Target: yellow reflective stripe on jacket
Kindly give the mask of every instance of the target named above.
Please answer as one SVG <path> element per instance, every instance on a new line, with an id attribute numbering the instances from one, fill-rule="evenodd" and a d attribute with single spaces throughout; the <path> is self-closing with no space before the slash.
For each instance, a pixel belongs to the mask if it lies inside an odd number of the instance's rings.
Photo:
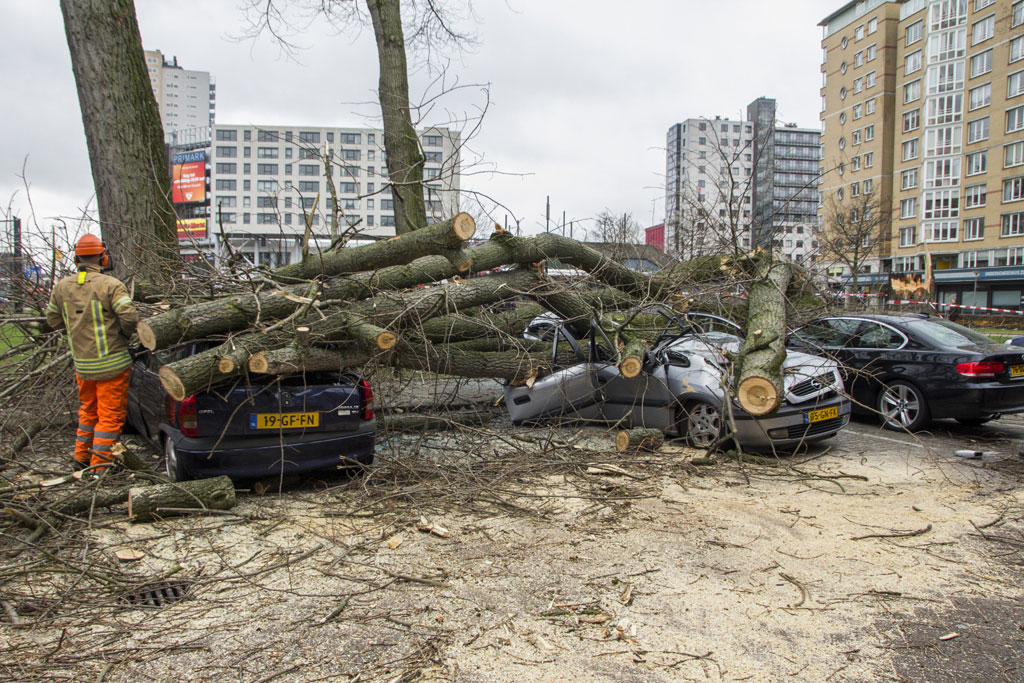
<path id="1" fill-rule="evenodd" d="M 103 314 L 103 308 L 101 303 L 97 300 L 91 300 L 91 305 L 93 320 L 93 327 L 97 348 L 97 352 L 100 357 L 108 356 L 109 350 L 106 333 L 106 327 Z"/>
<path id="2" fill-rule="evenodd" d="M 86 373 L 94 373 L 118 369 L 120 367 L 128 367 L 131 363 L 131 358 L 127 350 L 101 358 L 94 359 L 78 358 L 74 358 L 74 362 L 76 369 Z"/>
<path id="3" fill-rule="evenodd" d="M 57 307 L 52 301 L 47 304 L 46 312 L 58 313 L 60 312 L 58 307 Z"/>
<path id="4" fill-rule="evenodd" d="M 116 313 L 125 306 L 131 303 L 131 298 L 126 296 L 119 299 L 113 303 L 113 307 Z"/>
<path id="5" fill-rule="evenodd" d="M 67 302 L 62 303 L 62 313 L 65 326 L 66 328 L 68 326 L 70 318 L 69 315 Z M 71 353 L 74 359 L 75 353 L 74 346 L 72 340 L 71 335 L 68 335 L 67 340 L 68 338 L 69 349 Z"/>

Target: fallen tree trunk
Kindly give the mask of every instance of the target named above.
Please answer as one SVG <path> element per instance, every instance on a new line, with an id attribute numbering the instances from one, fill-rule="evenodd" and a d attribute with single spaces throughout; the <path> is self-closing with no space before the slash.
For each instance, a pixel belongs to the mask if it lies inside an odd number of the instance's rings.
<path id="1" fill-rule="evenodd" d="M 616 448 L 618 452 L 633 452 L 642 450 L 649 451 L 657 450 L 663 444 L 664 438 L 664 433 L 659 430 L 643 428 L 634 428 L 627 430 L 622 430 L 617 433 L 615 441 Z"/>
<path id="2" fill-rule="evenodd" d="M 385 328 L 411 324 L 440 315 L 451 314 L 463 309 L 472 308 L 530 291 L 541 279 L 537 273 L 525 269 L 491 275 L 424 290 L 402 297 L 383 295 L 352 305 L 348 309 L 308 323 L 310 342 L 317 343 L 334 342 L 352 338 L 351 322 L 355 319 Z M 254 333 L 237 337 L 224 345 L 165 365 L 158 372 L 165 389 L 172 398 L 179 400 L 220 382 L 242 374 L 252 355 L 287 345 L 294 340 L 294 334 L 276 330 L 273 334 Z"/>
<path id="3" fill-rule="evenodd" d="M 140 322 L 138 333 L 140 341 L 149 350 L 164 348 L 176 343 L 246 328 L 257 323 L 286 317 L 314 301 L 367 299 L 382 290 L 404 289 L 418 284 L 433 283 L 459 275 L 460 271 L 445 258 L 437 255 L 417 259 L 410 263 L 384 268 L 378 271 L 328 280 L 318 289 L 306 283 L 271 292 L 238 294 L 169 311 Z M 465 254 L 471 264 L 469 272 L 483 272 L 507 265 L 521 265 L 543 262 L 550 257 L 592 273 L 598 280 L 621 290 L 616 296 L 661 296 L 677 291 L 681 286 L 722 277 L 718 259 L 699 259 L 652 276 L 634 271 L 571 239 L 551 233 L 521 239 L 499 231 L 486 244 L 466 250 Z M 392 241 L 396 243 L 423 232 L 415 231 Z"/>
<path id="4" fill-rule="evenodd" d="M 236 501 L 233 483 L 226 475 L 215 478 L 161 485 L 131 488 L 128 497 L 128 515 L 132 522 L 146 522 L 154 519 L 180 513 L 176 512 L 161 513 L 162 509 L 178 511 L 186 509 L 210 509 L 225 510 L 233 507 Z"/>
<path id="5" fill-rule="evenodd" d="M 273 271 L 274 280 L 290 282 L 376 269 L 402 263 L 408 263 L 419 257 L 430 254 L 442 255 L 450 261 L 457 272 L 468 273 L 470 266 L 469 260 L 461 250 L 463 243 L 474 235 L 476 227 L 475 222 L 469 214 L 459 213 L 452 218 L 436 224 L 405 233 L 395 238 L 356 248 L 311 254 L 299 262 L 278 268 Z"/>
<path id="6" fill-rule="evenodd" d="M 736 398 L 744 410 L 754 416 L 769 415 L 779 407 L 784 392 L 782 374 L 782 366 L 786 356 L 786 302 L 785 295 L 792 273 L 790 263 L 765 259 L 758 267 L 755 278 L 749 288 L 748 318 L 746 339 L 737 359 L 735 373 Z"/>
<path id="7" fill-rule="evenodd" d="M 137 331 L 140 343 L 149 350 L 165 348 L 176 343 L 245 328 L 260 320 L 269 321 L 289 316 L 302 306 L 309 305 L 319 296 L 323 299 L 354 298 L 361 292 L 368 297 L 376 284 L 372 273 L 365 273 L 359 282 L 340 279 L 322 287 L 308 282 L 269 292 L 237 294 L 168 311 L 140 322 Z M 452 253 L 475 232 L 475 224 L 468 214 L 458 214 L 455 218 L 395 239 L 310 257 L 303 263 L 285 266 L 274 271 L 275 278 L 294 281 L 298 273 L 309 271 L 311 278 L 323 273 L 338 275 L 407 264 L 426 255 Z M 399 270 L 391 272 L 398 278 L 397 287 L 412 286 L 423 281 L 420 269 Z M 454 274 L 460 271 L 445 258 L 432 265 Z"/>

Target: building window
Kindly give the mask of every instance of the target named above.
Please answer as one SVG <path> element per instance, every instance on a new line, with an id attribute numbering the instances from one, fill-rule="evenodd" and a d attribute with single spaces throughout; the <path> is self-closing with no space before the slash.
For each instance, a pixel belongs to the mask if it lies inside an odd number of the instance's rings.
<path id="1" fill-rule="evenodd" d="M 277 131 L 261 130 L 257 130 L 257 142 L 275 142 L 279 139 Z"/>
<path id="2" fill-rule="evenodd" d="M 215 149 L 216 156 L 222 158 L 237 158 L 237 147 L 233 146 L 217 146 Z"/>
<path id="3" fill-rule="evenodd" d="M 962 93 L 929 98 L 927 102 L 927 109 L 926 126 L 939 125 L 956 122 L 962 120 L 962 110 L 963 98 Z"/>
<path id="4" fill-rule="evenodd" d="M 922 218 L 956 218 L 959 214 L 959 204 L 960 198 L 958 190 L 937 190 L 925 192 L 923 201 Z"/>
<path id="5" fill-rule="evenodd" d="M 1001 215 L 1001 228 L 1000 237 L 1018 237 L 1024 235 L 1024 212 L 1016 212 Z"/>
<path id="6" fill-rule="evenodd" d="M 1003 181 L 1003 203 L 1019 201 L 1024 199 L 1024 177 L 1008 178 Z"/>
<path id="7" fill-rule="evenodd" d="M 277 222 L 275 213 L 256 213 L 256 224 L 270 225 L 278 223 Z"/>
<path id="8" fill-rule="evenodd" d="M 986 184 L 981 184 L 969 186 L 965 188 L 965 209 L 969 209 L 983 207 L 986 202 Z"/>
<path id="9" fill-rule="evenodd" d="M 862 135 L 861 130 L 854 130 L 851 137 L 852 144 L 857 145 L 861 144 L 861 139 Z M 856 168 L 853 170 L 857 170 Z"/>
<path id="10" fill-rule="evenodd" d="M 920 70 L 922 67 L 922 50 L 917 50 L 908 54 L 905 59 L 905 74 L 908 75 Z"/>
<path id="11" fill-rule="evenodd" d="M 237 219 L 237 214 L 233 213 L 218 213 L 218 220 L 226 224 L 232 224 L 236 223 Z"/>
<path id="12" fill-rule="evenodd" d="M 277 188 L 276 181 L 270 180 L 257 180 L 257 191 L 264 192 L 274 192 Z"/>
<path id="13" fill-rule="evenodd" d="M 863 57 L 864 55 L 863 51 L 857 51 L 854 56 L 854 60 L 855 68 L 863 65 L 864 61 Z"/>
<path id="14" fill-rule="evenodd" d="M 257 165 L 257 175 L 274 175 L 278 174 L 278 164 L 268 164 L 262 163 Z"/>
<path id="15" fill-rule="evenodd" d="M 237 180 L 233 179 L 217 179 L 215 183 L 215 189 L 219 191 L 237 191 Z"/>
<path id="16" fill-rule="evenodd" d="M 1008 99 L 1024 93 L 1024 70 L 1008 75 Z"/>
<path id="17" fill-rule="evenodd" d="M 991 83 L 987 83 L 983 85 L 973 88 L 969 92 L 969 110 L 974 110 L 989 105 L 991 101 Z"/>
<path id="18" fill-rule="evenodd" d="M 443 153 L 439 151 L 425 151 L 425 161 L 428 163 L 436 163 L 440 164 L 443 160 Z M 738 141 L 734 141 L 734 143 L 738 143 Z"/>
<path id="19" fill-rule="evenodd" d="M 920 126 L 920 109 L 916 109 L 903 113 L 903 132 L 906 133 L 918 129 Z"/>
<path id="20" fill-rule="evenodd" d="M 877 18 L 871 18 L 867 23 L 867 34 L 873 34 L 877 29 Z"/>
<path id="21" fill-rule="evenodd" d="M 250 174 L 251 172 L 251 164 L 249 163 L 244 163 L 243 166 L 243 173 L 246 174 Z"/>
<path id="22" fill-rule="evenodd" d="M 218 198 L 218 205 L 226 207 L 233 207 L 237 206 L 237 197 L 233 196 L 224 196 Z"/>
<path id="23" fill-rule="evenodd" d="M 921 40 L 923 36 L 923 19 L 907 26 L 906 31 L 906 45 L 911 45 Z"/>
<path id="24" fill-rule="evenodd" d="M 991 15 L 973 24 L 972 39 L 972 45 L 976 45 L 990 38 L 994 35 L 994 23 L 995 19 L 994 15 Z"/>
<path id="25" fill-rule="evenodd" d="M 380 226 L 390 227 L 395 225 L 395 219 L 393 215 L 382 215 L 380 218 Z"/>
<path id="26" fill-rule="evenodd" d="M 916 218 L 917 214 L 917 197 L 909 197 L 911 198 L 902 199 L 900 205 L 900 219 Z"/>
<path id="27" fill-rule="evenodd" d="M 1024 0 L 1019 0 L 1012 5 L 1011 18 L 1011 27 L 1015 27 L 1023 23 L 1024 23 Z"/>
<path id="28" fill-rule="evenodd" d="M 919 139 L 916 138 L 906 141 L 902 145 L 902 161 L 908 161 L 919 157 Z"/>
<path id="29" fill-rule="evenodd" d="M 237 163 L 216 163 L 215 169 L 218 174 L 237 174 Z"/>
<path id="30" fill-rule="evenodd" d="M 237 131 L 235 130 L 218 129 L 216 132 L 216 141 L 237 141 Z"/>
<path id="31" fill-rule="evenodd" d="M 877 51 L 877 47 L 876 44 L 871 44 L 866 50 L 866 60 L 871 61 L 875 59 Z"/>
<path id="32" fill-rule="evenodd" d="M 860 93 L 863 89 L 863 85 L 864 81 L 863 77 L 854 79 L 853 84 L 853 90 L 854 94 Z"/>
<path id="33" fill-rule="evenodd" d="M 438 135 L 423 135 L 423 146 L 428 147 L 438 147 L 442 146 L 442 136 Z M 383 219 L 386 217 L 382 217 L 382 226 L 383 224 Z"/>
<path id="34" fill-rule="evenodd" d="M 861 160 L 860 156 L 853 156 L 851 159 L 851 170 L 856 171 L 860 170 L 861 163 L 860 165 Z"/>
<path id="35" fill-rule="evenodd" d="M 845 149 L 846 145 L 846 141 L 845 137 L 840 137 L 838 144 L 839 149 L 841 150 Z M 856 130 L 855 133 L 857 132 Z"/>
<path id="36" fill-rule="evenodd" d="M 947 60 L 960 58 L 964 56 L 966 43 L 966 29 L 959 29 L 930 35 L 927 50 L 929 64 Z"/>
<path id="37" fill-rule="evenodd" d="M 919 79 L 904 85 L 904 104 L 919 100 L 921 96 L 921 80 Z"/>
<path id="38" fill-rule="evenodd" d="M 979 217 L 977 218 L 964 219 L 964 241 L 984 239 L 984 218 Z"/>
<path id="39" fill-rule="evenodd" d="M 864 168 L 871 168 L 873 165 L 873 152 L 868 152 L 863 155 L 863 164 Z"/>
<path id="40" fill-rule="evenodd" d="M 927 94 L 932 95 L 962 90 L 964 85 L 964 64 L 961 60 L 955 62 L 929 67 L 927 74 Z"/>
<path id="41" fill-rule="evenodd" d="M 1024 105 L 1022 105 L 1006 111 L 1006 133 L 1012 133 L 1024 129 Z"/>
<path id="42" fill-rule="evenodd" d="M 865 101 L 864 106 L 865 104 L 865 114 L 869 115 L 874 113 L 876 104 L 876 98 L 872 98 Z"/>
<path id="43" fill-rule="evenodd" d="M 988 138 L 989 134 L 989 117 L 984 117 L 968 123 L 968 145 Z"/>
<path id="44" fill-rule="evenodd" d="M 941 221 L 932 223 L 924 224 L 923 229 L 926 242 L 954 242 L 958 240 L 958 223 L 955 221 Z"/>
<path id="45" fill-rule="evenodd" d="M 342 152 L 342 158 L 347 161 L 361 161 L 361 150 L 357 149 L 343 149 Z"/>
<path id="46" fill-rule="evenodd" d="M 955 154 L 959 154 L 961 150 L 961 145 L 962 131 L 959 125 L 934 128 L 927 130 L 925 135 L 926 143 L 926 155 L 931 156 Z"/>
<path id="47" fill-rule="evenodd" d="M 952 158 L 934 159 L 929 159 L 925 164 L 925 188 L 929 189 L 936 188 L 958 186 L 960 181 L 960 157 L 950 157 Z"/>
<path id="48" fill-rule="evenodd" d="M 870 141 L 874 139 L 874 124 L 866 126 L 863 130 L 864 132 L 864 141 Z"/>
<path id="49" fill-rule="evenodd" d="M 863 104 L 857 104 L 852 107 L 853 119 L 855 120 L 860 119 L 863 115 Z M 840 123 L 845 123 L 845 118 L 841 115 Z"/>
<path id="50" fill-rule="evenodd" d="M 905 226 L 900 228 L 900 247 L 913 247 L 916 243 L 916 226 Z"/>
<path id="51" fill-rule="evenodd" d="M 259 147 L 257 150 L 257 158 L 266 159 L 274 159 L 278 158 L 279 154 L 279 150 L 274 147 Z"/>
<path id="52" fill-rule="evenodd" d="M 975 78 L 991 71 L 992 67 L 993 50 L 989 49 L 972 57 L 970 61 L 970 77 Z"/>
<path id="53" fill-rule="evenodd" d="M 874 86 L 876 82 L 876 71 L 872 71 L 867 73 L 865 77 L 865 87 L 869 88 Z"/>
<path id="54" fill-rule="evenodd" d="M 300 131 L 298 135 L 299 142 L 316 144 L 320 143 L 321 137 L 319 132 L 312 131 Z"/>
<path id="55" fill-rule="evenodd" d="M 1004 147 L 1004 168 L 1016 167 L 1024 164 L 1024 140 L 1008 144 Z"/>
<path id="56" fill-rule="evenodd" d="M 918 187 L 918 169 L 915 168 L 902 171 L 901 176 L 901 189 L 904 190 L 913 189 Z"/>
<path id="57" fill-rule="evenodd" d="M 318 175 L 318 168 L 316 165 L 304 164 L 300 164 L 298 168 L 298 175 L 303 176 L 314 176 Z"/>
<path id="58" fill-rule="evenodd" d="M 423 176 L 424 180 L 431 180 L 440 177 L 440 169 L 434 168 L 425 168 L 423 172 Z"/>
<path id="59" fill-rule="evenodd" d="M 865 35 L 865 29 L 864 24 L 855 28 L 855 41 L 859 41 L 863 39 Z"/>
<path id="60" fill-rule="evenodd" d="M 978 175 L 987 171 L 987 151 L 980 151 L 966 156 L 966 176 Z"/>
<path id="61" fill-rule="evenodd" d="M 297 188 L 300 193 L 304 193 L 313 194 L 319 192 L 320 186 L 318 181 L 299 181 L 297 184 Z"/>

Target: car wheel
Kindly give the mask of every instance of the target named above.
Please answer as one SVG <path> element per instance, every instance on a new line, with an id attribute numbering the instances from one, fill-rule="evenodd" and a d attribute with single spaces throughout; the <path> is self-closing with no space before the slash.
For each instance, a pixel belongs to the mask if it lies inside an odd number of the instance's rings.
<path id="1" fill-rule="evenodd" d="M 188 478 L 183 467 L 183 464 L 178 456 L 173 439 L 169 436 L 165 436 L 164 441 L 165 468 L 167 476 L 173 481 L 178 482 L 187 480 Z"/>
<path id="2" fill-rule="evenodd" d="M 892 430 L 901 431 L 917 431 L 926 425 L 930 419 L 930 412 L 925 398 L 917 387 L 905 381 L 896 380 L 883 387 L 879 393 L 876 406 L 880 417 L 885 427 Z"/>
<path id="3" fill-rule="evenodd" d="M 990 417 L 966 418 L 955 418 L 959 423 L 966 426 L 974 427 L 982 425 L 995 419 L 995 416 L 988 416 Z"/>
<path id="4" fill-rule="evenodd" d="M 719 409 L 711 404 L 704 402 L 694 402 L 685 406 L 680 417 L 680 431 L 690 446 L 697 448 L 706 448 L 714 445 L 720 440 L 723 429 L 722 417 Z"/>

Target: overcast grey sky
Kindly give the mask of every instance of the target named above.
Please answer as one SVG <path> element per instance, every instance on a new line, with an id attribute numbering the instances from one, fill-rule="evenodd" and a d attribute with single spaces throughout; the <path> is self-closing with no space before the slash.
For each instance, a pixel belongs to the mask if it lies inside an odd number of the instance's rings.
<path id="1" fill-rule="evenodd" d="M 493 218 L 521 219 L 524 231 L 543 230 L 545 197 L 551 195 L 551 218 L 566 216 L 585 222 L 604 209 L 631 213 L 643 227 L 662 221 L 665 134 L 670 125 L 688 117 L 742 116 L 748 103 L 760 95 L 777 98 L 779 119 L 806 127 L 818 127 L 821 20 L 841 3 L 810 0 L 718 0 L 641 0 L 631 3 L 602 0 L 475 0 L 475 18 L 461 25 L 477 35 L 476 47 L 451 56 L 446 79 L 465 87 L 435 103 L 423 123 L 472 127 L 489 98 L 487 113 L 463 161 L 481 161 L 465 171 L 463 186 L 502 203 Z M 210 71 L 217 81 L 217 122 L 239 124 L 348 126 L 378 125 L 376 55 L 370 30 L 337 32 L 317 20 L 293 39 L 305 49 L 289 59 L 270 38 L 237 41 L 245 22 L 239 0 L 135 0 L 144 46 L 178 58 L 184 68 Z M 57 0 L 35 0 L 0 4 L 0 201 L 26 220 L 30 216 L 21 176 L 23 164 L 39 226 L 49 226 L 55 216 L 75 216 L 91 201 L 93 190 L 78 102 Z M 426 70 L 412 74 L 413 100 L 439 92 Z"/>

